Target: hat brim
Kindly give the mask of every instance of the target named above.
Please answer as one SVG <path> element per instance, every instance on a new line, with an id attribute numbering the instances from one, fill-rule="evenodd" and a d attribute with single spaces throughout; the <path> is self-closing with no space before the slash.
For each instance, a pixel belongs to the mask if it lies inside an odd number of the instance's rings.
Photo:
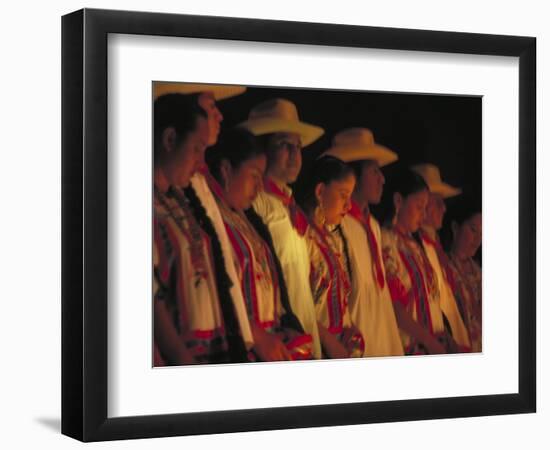
<path id="1" fill-rule="evenodd" d="M 462 190 L 454 187 L 446 183 L 442 182 L 436 183 L 427 183 L 431 193 L 437 194 L 441 195 L 444 199 L 456 196 L 462 193 Z"/>
<path id="2" fill-rule="evenodd" d="M 256 136 L 258 136 L 275 133 L 294 133 L 299 135 L 301 139 L 301 144 L 303 148 L 311 144 L 321 137 L 325 133 L 322 128 L 299 121 L 289 121 L 280 119 L 268 118 L 259 118 L 245 121 L 238 125 L 238 127 L 246 129 Z"/>
<path id="3" fill-rule="evenodd" d="M 177 93 L 186 95 L 191 94 L 207 92 L 211 92 L 213 95 L 215 100 L 217 101 L 236 96 L 246 92 L 246 86 L 221 85 L 175 82 L 155 82 L 153 88 L 154 98 L 156 99 L 162 95 Z"/>
<path id="4" fill-rule="evenodd" d="M 359 147 L 360 146 L 349 146 L 343 145 L 331 147 L 320 156 L 328 155 L 333 156 L 347 163 L 356 161 L 369 160 L 375 160 L 381 168 L 398 160 L 398 155 L 386 147 L 378 144 L 371 145 Z"/>

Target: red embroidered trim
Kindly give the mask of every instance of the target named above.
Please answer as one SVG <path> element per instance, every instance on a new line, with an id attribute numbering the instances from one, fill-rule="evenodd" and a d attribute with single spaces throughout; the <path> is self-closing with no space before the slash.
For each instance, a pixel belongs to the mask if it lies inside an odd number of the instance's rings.
<path id="1" fill-rule="evenodd" d="M 352 201 L 351 207 L 348 213 L 362 224 L 365 229 L 372 258 L 374 262 L 376 279 L 381 289 L 383 288 L 385 283 L 384 276 L 378 250 L 378 244 L 370 223 L 370 219 L 368 215 L 366 218 L 361 211 L 358 204 Z"/>
<path id="2" fill-rule="evenodd" d="M 300 236 L 304 236 L 308 227 L 308 221 L 306 215 L 296 203 L 293 197 L 288 195 L 279 188 L 270 178 L 264 180 L 264 191 L 279 198 L 289 210 L 291 221 L 295 229 L 296 229 Z"/>

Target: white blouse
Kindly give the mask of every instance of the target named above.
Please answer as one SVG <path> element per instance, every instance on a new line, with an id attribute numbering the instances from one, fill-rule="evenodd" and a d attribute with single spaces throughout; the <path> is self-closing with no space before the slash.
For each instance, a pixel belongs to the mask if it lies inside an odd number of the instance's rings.
<path id="1" fill-rule="evenodd" d="M 292 224 L 288 207 L 284 205 L 281 199 L 267 192 L 260 192 L 254 201 L 253 206 L 268 228 L 272 237 L 276 254 L 279 259 L 288 292 L 290 304 L 294 313 L 300 321 L 306 333 L 311 335 L 313 340 L 313 356 L 317 359 L 321 358 L 321 348 L 314 303 L 309 283 L 309 277 L 310 261 L 305 238 L 299 234 Z M 286 194 L 291 195 L 291 188 L 285 188 Z"/>

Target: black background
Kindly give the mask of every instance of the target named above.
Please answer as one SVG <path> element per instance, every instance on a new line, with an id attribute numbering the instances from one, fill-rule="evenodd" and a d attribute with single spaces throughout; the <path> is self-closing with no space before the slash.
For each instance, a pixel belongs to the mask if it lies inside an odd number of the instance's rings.
<path id="1" fill-rule="evenodd" d="M 454 186 L 462 188 L 464 195 L 446 200 L 451 213 L 454 205 L 458 207 L 458 202 L 472 202 L 481 206 L 482 177 L 482 98 L 471 96 L 395 93 L 381 92 L 258 87 L 249 87 L 244 94 L 220 101 L 218 105 L 224 117 L 222 127 L 234 126 L 247 119 L 249 111 L 260 102 L 273 98 L 285 98 L 295 103 L 302 121 L 322 127 L 326 132 L 320 139 L 303 150 L 303 166 L 300 178 L 306 176 L 313 160 L 330 146 L 334 134 L 346 128 L 355 127 L 369 128 L 373 132 L 376 141 L 399 154 L 399 161 L 382 168 L 387 184 L 391 183 L 392 175 L 403 165 L 408 166 L 419 163 L 432 163 L 440 168 L 443 180 Z M 390 202 L 390 193 L 386 188 L 381 206 L 373 210 L 374 215 L 380 215 L 381 210 Z"/>

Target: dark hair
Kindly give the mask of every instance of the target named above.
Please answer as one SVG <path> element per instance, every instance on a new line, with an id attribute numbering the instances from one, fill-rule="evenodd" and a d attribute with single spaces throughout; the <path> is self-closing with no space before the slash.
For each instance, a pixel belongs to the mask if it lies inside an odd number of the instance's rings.
<path id="1" fill-rule="evenodd" d="M 232 283 L 226 271 L 222 248 L 216 231 L 201 202 L 192 186 L 189 186 L 183 190 L 191 207 L 195 218 L 204 232 L 209 236 L 212 249 L 212 253 L 214 265 L 216 284 L 226 331 L 226 336 L 228 341 L 229 347 L 230 362 L 243 362 L 247 361 L 247 352 L 242 338 L 240 334 L 237 320 L 230 291 Z M 211 361 L 214 362 L 225 362 L 223 361 Z"/>
<path id="2" fill-rule="evenodd" d="M 352 281 L 354 275 L 353 275 L 349 250 L 348 241 L 346 236 L 342 229 L 342 225 L 338 225 L 337 229 L 336 227 L 336 231 L 339 234 L 343 244 L 343 249 L 345 257 L 346 265 L 347 270 L 349 275 L 350 281 Z"/>
<path id="3" fill-rule="evenodd" d="M 469 195 L 462 195 L 452 199 L 447 209 L 443 226 L 440 235 L 442 243 L 445 249 L 449 251 L 451 248 L 453 239 L 452 226 L 452 222 L 456 223 L 460 226 L 477 214 L 481 214 L 481 204 L 479 198 Z"/>
<path id="4" fill-rule="evenodd" d="M 446 215 L 447 220 L 456 222 L 460 225 L 471 218 L 477 214 L 481 213 L 481 205 L 479 199 L 471 196 L 466 195 L 462 195 L 456 198 L 456 201 L 451 204 L 448 208 Z"/>
<path id="5" fill-rule="evenodd" d="M 392 194 L 399 193 L 404 199 L 410 195 L 429 189 L 424 179 L 418 174 L 407 168 L 400 167 L 392 180 L 389 187 Z"/>
<path id="6" fill-rule="evenodd" d="M 265 154 L 263 150 L 260 146 L 255 136 L 247 130 L 240 128 L 234 128 L 222 131 L 217 143 L 206 151 L 205 159 L 213 176 L 221 183 L 220 167 L 223 160 L 227 160 L 233 168 L 237 168 L 244 162 L 257 156 Z"/>
<path id="7" fill-rule="evenodd" d="M 271 140 L 277 133 L 266 133 L 268 134 L 264 134 L 256 136 L 259 145 L 267 154 L 269 149 Z"/>
<path id="8" fill-rule="evenodd" d="M 198 117 L 207 118 L 206 112 L 201 107 L 198 102 L 198 94 L 191 94 L 187 95 L 179 94 L 167 94 L 157 98 L 154 103 L 154 156 L 157 161 L 161 147 L 162 134 L 166 128 L 173 127 L 176 132 L 178 140 L 182 140 L 191 132 L 195 130 Z"/>
<path id="9" fill-rule="evenodd" d="M 388 187 L 384 189 L 385 194 L 381 211 L 382 221 L 385 226 L 389 226 L 395 214 L 395 207 L 393 198 L 395 193 L 399 193 L 404 199 L 410 195 L 423 191 L 429 191 L 428 185 L 420 175 L 404 166 L 396 166 L 392 172 L 391 177 L 388 181 Z"/>
<path id="10" fill-rule="evenodd" d="M 275 250 L 272 237 L 268 228 L 258 214 L 253 208 L 250 208 L 244 212 L 248 220 L 268 246 L 272 254 L 275 265 L 280 292 L 281 302 L 283 306 L 285 313 L 281 318 L 281 326 L 290 328 L 300 333 L 304 332 L 303 327 L 296 315 L 293 312 L 290 303 L 287 286 L 284 278 L 282 266 Z"/>
<path id="11" fill-rule="evenodd" d="M 349 162 L 347 164 L 352 168 L 358 181 L 360 180 L 365 166 L 375 163 L 375 161 L 373 160 L 359 160 L 355 161 Z"/>
<path id="12" fill-rule="evenodd" d="M 311 169 L 309 177 L 299 188 L 296 193 L 296 200 L 306 212 L 311 212 L 317 205 L 317 200 L 315 196 L 315 188 L 320 183 L 327 185 L 334 181 L 340 181 L 352 175 L 355 176 L 354 171 L 351 167 L 339 159 L 328 155 L 320 158 L 315 161 Z"/>

